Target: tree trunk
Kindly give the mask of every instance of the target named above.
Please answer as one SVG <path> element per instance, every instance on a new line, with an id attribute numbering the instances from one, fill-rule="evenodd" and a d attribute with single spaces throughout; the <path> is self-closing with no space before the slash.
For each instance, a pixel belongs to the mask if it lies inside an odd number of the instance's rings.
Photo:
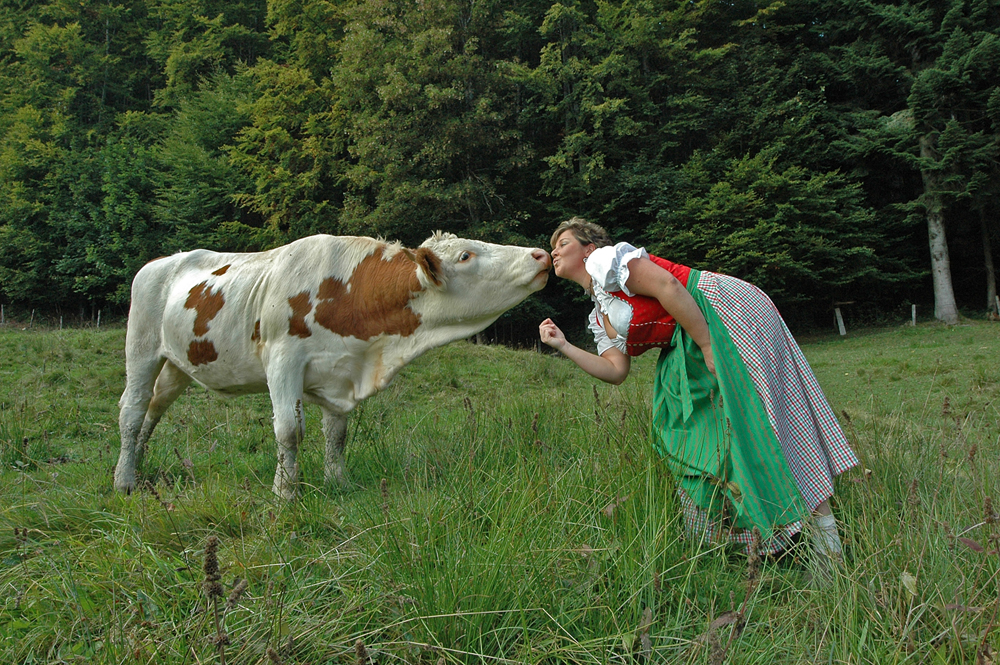
<path id="1" fill-rule="evenodd" d="M 952 283 L 942 204 L 937 173 L 926 169 L 921 172 L 924 183 L 924 193 L 927 218 L 935 305 L 934 312 L 935 318 L 949 324 L 957 324 L 958 314 Z M 928 160 L 935 160 L 932 137 L 923 134 L 920 139 L 920 156 Z"/>
<path id="2" fill-rule="evenodd" d="M 980 210 L 980 216 L 985 266 L 987 283 L 987 310 L 1000 315 L 1000 311 L 997 311 L 997 290 L 996 275 L 991 246 L 989 230 L 987 223 L 985 207 Z"/>

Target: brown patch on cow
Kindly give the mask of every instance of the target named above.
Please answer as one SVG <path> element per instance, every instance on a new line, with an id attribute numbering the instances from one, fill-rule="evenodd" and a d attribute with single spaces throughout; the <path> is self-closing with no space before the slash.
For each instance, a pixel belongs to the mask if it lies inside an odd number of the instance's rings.
<path id="1" fill-rule="evenodd" d="M 251 336 L 251 340 L 257 342 L 261 340 L 260 333 L 260 320 L 257 320 L 254 325 L 254 329 Z"/>
<path id="2" fill-rule="evenodd" d="M 231 264 L 228 264 L 224 266 L 211 273 L 211 274 L 219 276 L 224 275 L 228 270 L 231 266 Z"/>
<path id="3" fill-rule="evenodd" d="M 420 317 L 408 307 L 412 294 L 421 290 L 414 261 L 406 252 L 398 252 L 389 260 L 382 260 L 384 250 L 380 249 L 357 265 L 347 285 L 332 276 L 322 281 L 319 289 L 315 315 L 316 322 L 337 334 L 367 340 L 382 334 L 396 334 L 407 336 L 413 333 L 420 324 Z"/>
<path id="4" fill-rule="evenodd" d="M 292 316 L 289 317 L 289 325 L 288 334 L 291 336 L 297 336 L 301 338 L 306 338 L 311 336 L 311 331 L 306 323 L 305 318 L 312 310 L 313 305 L 308 291 L 304 291 L 295 296 L 287 299 L 292 311 Z"/>
<path id="5" fill-rule="evenodd" d="M 204 336 L 209 330 L 208 322 L 215 317 L 224 304 L 225 300 L 221 290 L 213 292 L 206 282 L 202 282 L 191 289 L 184 306 L 188 309 L 195 309 L 197 313 L 192 332 L 197 336 Z"/>
<path id="6" fill-rule="evenodd" d="M 212 342 L 207 340 L 195 340 L 190 343 L 188 353 L 188 359 L 192 365 L 196 366 L 210 363 L 218 359 L 218 354 Z"/>

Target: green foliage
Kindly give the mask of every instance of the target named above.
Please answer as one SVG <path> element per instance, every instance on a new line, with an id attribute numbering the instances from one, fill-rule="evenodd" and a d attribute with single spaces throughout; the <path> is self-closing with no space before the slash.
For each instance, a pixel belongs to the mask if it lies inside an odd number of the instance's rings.
<path id="1" fill-rule="evenodd" d="M 220 73 L 233 73 L 238 64 L 251 64 L 269 51 L 269 41 L 264 31 L 264 19 L 266 4 L 263 0 L 246 0 L 241 2 L 202 0 L 149 0 L 147 7 L 150 14 L 156 21 L 156 26 L 144 40 L 149 56 L 160 65 L 166 80 L 164 86 L 154 91 L 158 102 L 161 106 L 174 107 L 199 88 L 202 81 Z"/>
<path id="2" fill-rule="evenodd" d="M 891 265 L 880 256 L 879 249 L 890 241 L 873 222 L 872 212 L 864 206 L 861 188 L 836 172 L 816 173 L 799 166 L 781 166 L 777 159 L 760 152 L 757 156 L 728 161 L 722 178 L 716 182 L 711 158 L 694 157 L 683 170 L 684 191 L 677 196 L 686 201 L 683 207 L 662 213 L 653 233 L 664 239 L 651 249 L 702 269 L 738 276 L 760 286 L 780 305 L 802 305 L 824 291 L 826 301 L 853 300 L 868 289 L 910 277 L 901 266 Z"/>
<path id="3" fill-rule="evenodd" d="M 151 222 L 151 205 L 155 191 L 153 180 L 157 165 L 152 149 L 142 141 L 140 132 L 129 131 L 129 125 L 122 121 L 122 131 L 116 136 L 110 137 L 99 153 L 100 172 L 95 174 L 100 184 L 100 203 L 76 238 L 77 252 L 71 261 L 60 263 L 60 269 L 74 277 L 74 290 L 93 302 L 106 299 L 121 306 L 129 303 L 131 277 L 144 264 L 160 255 L 162 244 L 161 236 Z M 130 121 L 133 126 L 140 124 L 142 119 Z"/>
<path id="4" fill-rule="evenodd" d="M 503 194 L 504 179 L 512 170 L 526 165 L 532 154 L 516 127 L 516 86 L 505 73 L 510 61 L 494 35 L 504 15 L 502 2 L 468 4 L 447 0 L 434 0 L 416 5 L 407 2 L 355 3 L 345 10 L 345 35 L 340 44 L 338 66 L 330 77 L 337 90 L 336 109 L 344 113 L 350 160 L 344 176 L 347 186 L 341 219 L 342 227 L 354 233 L 395 235 L 408 242 L 419 242 L 438 229 L 496 237 L 512 230 L 521 212 Z"/>
<path id="5" fill-rule="evenodd" d="M 220 73 L 203 82 L 200 89 L 180 102 L 171 117 L 165 135 L 153 150 L 157 164 L 153 193 L 155 199 L 150 216 L 162 235 L 158 243 L 162 254 L 203 246 L 214 249 L 239 249 L 241 244 L 226 242 L 225 226 L 243 223 L 250 215 L 238 204 L 237 197 L 251 189 L 253 184 L 231 163 L 226 150 L 249 122 L 253 86 L 249 72 L 243 71 L 234 76 Z"/>
<path id="6" fill-rule="evenodd" d="M 995 90 L 996 40 L 1000 30 L 1000 5 L 994 0 L 959 1 L 942 3 L 914 0 L 900 3 L 860 1 L 844 3 L 849 11 L 814 27 L 819 32 L 835 26 L 835 63 L 851 83 L 842 89 L 845 117 L 853 117 L 861 135 L 854 147 L 865 163 L 880 161 L 891 171 L 867 179 L 872 190 L 892 181 L 895 172 L 901 170 L 922 176 L 889 200 L 891 206 L 927 221 L 930 237 L 941 240 L 932 250 L 932 261 L 939 262 L 948 256 L 943 237 L 962 231 L 969 204 L 978 217 L 994 203 L 995 193 L 980 189 L 984 175 L 996 168 L 997 129 L 989 122 L 989 99 Z M 959 275 L 983 270 L 983 241 L 972 241 L 973 253 L 951 261 Z M 935 271 L 935 298 L 941 293 L 940 271 Z M 955 248 L 954 238 L 947 243 Z"/>
<path id="7" fill-rule="evenodd" d="M 252 182 L 252 186 L 236 195 L 235 201 L 264 220 L 263 224 L 232 223 L 222 226 L 221 233 L 234 239 L 240 238 L 244 248 L 268 248 L 314 233 L 341 233 L 337 223 L 338 203 L 343 200 L 342 175 L 345 154 L 344 123 L 342 114 L 330 108 L 328 94 L 311 76 L 307 69 L 294 66 L 284 66 L 264 61 L 252 71 L 256 95 L 248 110 L 250 122 L 228 149 L 231 163 Z"/>
<path id="8" fill-rule="evenodd" d="M 655 192 L 655 185 L 635 190 L 641 178 L 670 165 L 666 157 L 682 158 L 687 156 L 681 145 L 704 132 L 711 70 L 730 50 L 728 45 L 701 46 L 695 37 L 694 18 L 706 9 L 705 3 L 675 7 L 670 3 L 641 2 L 552 5 L 538 30 L 547 43 L 541 48 L 538 66 L 528 72 L 525 83 L 534 94 L 532 122 L 541 122 L 558 141 L 546 150 L 542 192 L 553 199 L 552 208 L 564 217 L 573 214 L 611 216 L 609 226 L 623 225 L 627 229 L 642 228 L 637 220 L 627 218 L 643 209 L 644 198 Z"/>
<path id="9" fill-rule="evenodd" d="M 315 233 L 382 235 L 416 245 L 437 228 L 500 242 L 544 246 L 554 223 L 571 215 L 590 216 L 619 237 L 751 279 L 802 311 L 822 310 L 833 292 L 887 310 L 904 300 L 925 301 L 926 235 L 918 221 L 927 205 L 941 206 L 948 216 L 959 286 L 981 279 L 983 238 L 996 237 L 1000 99 L 995 74 L 1000 61 L 998 0 L 801 2 L 634 0 L 623 2 L 501 2 L 317 0 L 121 0 L 117 2 L 48 0 L 0 4 L 0 299 L 26 306 L 56 307 L 127 302 L 130 278 L 148 258 L 197 246 L 256 251 Z M 501 321 L 524 340 L 541 313 L 569 315 L 575 306 L 564 289 L 550 289 L 537 307 L 524 307 Z M 917 146 L 923 138 L 934 152 L 921 158 Z"/>

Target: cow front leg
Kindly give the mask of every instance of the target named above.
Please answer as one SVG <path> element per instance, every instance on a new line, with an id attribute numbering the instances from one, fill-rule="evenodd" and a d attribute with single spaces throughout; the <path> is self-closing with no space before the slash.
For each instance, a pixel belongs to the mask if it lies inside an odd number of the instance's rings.
<path id="1" fill-rule="evenodd" d="M 326 484 L 331 486 L 342 487 L 346 485 L 347 481 L 344 454 L 348 418 L 346 414 L 333 411 L 324 407 L 322 424 L 325 439 L 324 478 Z"/>

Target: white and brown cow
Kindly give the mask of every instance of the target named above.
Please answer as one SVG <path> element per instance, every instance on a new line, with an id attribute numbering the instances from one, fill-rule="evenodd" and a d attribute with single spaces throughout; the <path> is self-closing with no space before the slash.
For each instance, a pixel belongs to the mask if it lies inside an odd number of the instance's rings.
<path id="1" fill-rule="evenodd" d="M 298 475 L 297 448 L 304 434 L 303 402 L 320 405 L 326 442 L 325 481 L 344 482 L 343 451 L 348 413 L 362 400 L 386 387 L 404 365 L 429 349 L 481 332 L 501 314 L 545 285 L 551 262 L 544 250 L 484 243 L 438 232 L 415 250 L 365 237 L 312 236 L 269 251 L 257 253 L 219 253 L 200 249 L 153 261 L 141 269 L 134 279 L 126 342 L 127 384 L 120 401 L 121 451 L 113 479 L 117 491 L 132 491 L 147 441 L 164 412 L 192 381 L 225 395 L 269 392 L 279 456 L 272 490 L 282 497 L 293 498 Z"/>

